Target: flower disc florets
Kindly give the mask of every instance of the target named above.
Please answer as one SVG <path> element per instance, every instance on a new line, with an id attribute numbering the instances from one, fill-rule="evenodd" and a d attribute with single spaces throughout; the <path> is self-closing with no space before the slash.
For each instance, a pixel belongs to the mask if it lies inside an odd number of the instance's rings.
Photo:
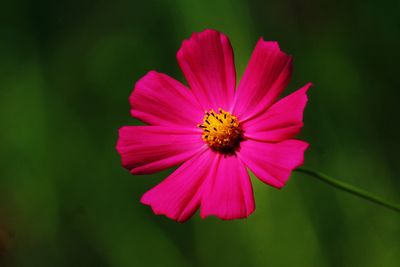
<path id="1" fill-rule="evenodd" d="M 237 118 L 237 117 L 224 110 L 220 108 L 218 113 L 214 112 L 214 110 L 207 111 L 206 110 L 202 125 L 198 124 L 198 127 L 202 128 L 203 132 L 202 135 L 202 139 L 214 150 L 220 152 L 224 154 L 233 154 L 238 148 L 240 143 L 243 139 L 243 131 Z"/>

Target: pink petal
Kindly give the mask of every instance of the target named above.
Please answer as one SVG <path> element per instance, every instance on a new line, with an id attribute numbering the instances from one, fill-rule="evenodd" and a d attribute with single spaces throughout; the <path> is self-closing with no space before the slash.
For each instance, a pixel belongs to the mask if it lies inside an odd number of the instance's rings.
<path id="1" fill-rule="evenodd" d="M 265 111 L 277 98 L 287 85 L 290 80 L 292 71 L 292 58 L 281 51 L 277 43 L 275 42 L 266 42 L 261 38 L 258 42 L 254 50 L 248 65 L 238 87 L 235 97 L 234 114 L 239 117 L 243 121 L 255 116 L 259 113 Z"/>
<path id="2" fill-rule="evenodd" d="M 190 158 L 201 149 L 206 149 L 207 147 L 201 138 L 201 135 L 195 127 L 192 131 L 191 130 L 173 127 L 153 126 L 126 126 L 119 129 L 119 138 L 117 144 L 117 150 L 121 156 L 123 166 L 131 171 L 132 174 L 147 174 L 152 173 L 175 166 L 185 161 Z"/>
<path id="3" fill-rule="evenodd" d="M 262 141 L 275 142 L 281 141 L 293 138 L 299 133 L 303 125 L 303 112 L 308 99 L 306 93 L 312 83 L 308 83 L 307 85 L 275 103 L 263 114 L 243 123 L 243 127 L 245 131 L 246 138 L 248 138 Z"/>
<path id="4" fill-rule="evenodd" d="M 132 116 L 137 118 L 148 124 L 162 126 L 172 126 L 176 125 L 183 126 L 195 127 L 197 123 L 201 122 L 204 115 L 204 111 L 199 104 L 190 90 L 179 82 L 168 76 L 154 71 L 150 71 L 136 83 L 134 90 L 130 96 L 131 112 Z"/>
<path id="5" fill-rule="evenodd" d="M 194 33 L 190 39 L 184 41 L 180 49 L 177 54 L 177 59 L 182 70 L 193 92 L 201 104 L 204 110 L 208 110 L 212 109 L 216 110 L 220 107 L 228 111 L 233 97 L 236 84 L 236 77 L 233 56 L 233 51 L 228 38 L 224 35 L 214 30 L 206 30 L 200 33 Z"/>
<path id="6" fill-rule="evenodd" d="M 236 156 L 224 156 L 220 154 L 218 156 L 219 159 L 213 167 L 213 169 L 210 173 L 204 188 L 201 204 L 201 217 L 204 218 L 208 216 L 215 216 L 221 219 L 228 220 L 233 219 L 246 218 L 253 212 L 255 208 L 253 192 L 251 182 L 245 166 Z"/>
<path id="7" fill-rule="evenodd" d="M 238 154 L 239 157 L 252 172 L 262 181 L 274 187 L 279 188 L 284 186 L 290 175 L 292 170 L 303 164 L 304 158 L 304 153 L 308 146 L 306 142 L 295 140 L 288 140 L 277 143 L 260 142 L 251 140 L 246 140 L 241 143 L 240 151 Z"/>
<path id="8" fill-rule="evenodd" d="M 144 194 L 140 201 L 144 204 L 151 206 L 155 214 L 162 214 L 172 219 L 183 222 L 189 219 L 199 207 L 202 193 L 202 186 L 206 178 L 210 168 L 217 159 L 216 154 L 210 150 L 206 150 L 203 152 L 198 154 L 186 162 L 162 182 Z"/>

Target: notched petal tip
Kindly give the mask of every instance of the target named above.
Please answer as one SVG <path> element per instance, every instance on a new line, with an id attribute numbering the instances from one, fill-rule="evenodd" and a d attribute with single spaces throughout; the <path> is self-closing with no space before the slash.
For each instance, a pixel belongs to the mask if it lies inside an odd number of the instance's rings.
<path id="1" fill-rule="evenodd" d="M 115 147 L 118 153 L 121 154 L 124 146 L 124 141 L 127 136 L 126 132 L 130 126 L 121 126 L 118 130 L 118 138 Z"/>
<path id="2" fill-rule="evenodd" d="M 304 94 L 304 103 L 303 110 L 304 110 L 308 101 L 308 90 L 313 86 L 312 82 L 309 82 L 301 88 L 294 92 L 293 94 Z"/>
<path id="3" fill-rule="evenodd" d="M 213 213 L 203 214 L 200 210 L 200 218 L 203 220 L 208 219 L 206 218 L 213 217 L 219 219 L 223 221 L 239 220 L 246 219 L 252 214 L 255 212 L 255 206 L 253 209 L 249 209 L 246 213 L 243 213 L 239 215 L 235 215 L 231 216 L 227 215 L 222 215 L 217 213 Z"/>
<path id="4" fill-rule="evenodd" d="M 281 51 L 279 44 L 277 41 L 274 41 L 266 40 L 262 37 L 260 37 L 257 43 L 257 45 L 261 45 L 265 47 L 267 47 L 271 49 L 275 49 Z"/>
<path id="5" fill-rule="evenodd" d="M 188 39 L 192 39 L 193 37 L 197 38 L 201 38 L 210 35 L 223 35 L 223 33 L 214 29 L 208 28 L 207 28 L 202 31 L 197 32 L 193 32 L 190 38 Z M 188 40 L 187 38 L 186 40 Z"/>
<path id="6" fill-rule="evenodd" d="M 177 53 L 177 56 L 178 60 L 183 57 L 183 52 L 184 48 L 190 46 L 192 42 L 201 41 L 201 39 L 203 39 L 214 35 L 214 36 L 218 35 L 222 37 L 220 38 L 225 37 L 229 42 L 229 39 L 222 33 L 216 30 L 212 29 L 206 29 L 200 32 L 193 32 L 190 37 L 183 40 L 181 44 L 181 46 Z"/>
<path id="7" fill-rule="evenodd" d="M 291 169 L 291 172 L 297 168 L 303 165 L 305 160 L 305 153 L 308 149 L 310 146 L 311 145 L 307 142 L 302 140 L 296 139 L 293 140 L 293 142 L 296 142 L 295 147 L 297 147 L 297 148 L 299 152 L 299 158 L 296 163 L 295 163 Z"/>
<path id="8" fill-rule="evenodd" d="M 293 58 L 293 56 L 283 51 L 282 50 L 280 46 L 278 41 L 266 40 L 262 37 L 261 36 L 257 42 L 256 47 L 256 48 L 260 48 L 277 52 L 277 53 L 281 53 L 283 54 L 292 60 Z"/>
<path id="9" fill-rule="evenodd" d="M 188 221 L 192 216 L 193 215 L 187 216 L 186 214 L 186 216 L 174 214 L 157 209 L 158 208 L 153 205 L 152 205 L 150 200 L 146 199 L 146 194 L 145 194 L 141 197 L 140 202 L 142 205 L 149 206 L 151 209 L 152 213 L 158 216 L 164 216 L 172 220 L 182 224 Z"/>
<path id="10" fill-rule="evenodd" d="M 275 53 L 281 57 L 286 59 L 289 70 L 292 71 L 293 65 L 293 57 L 292 55 L 287 53 L 282 50 L 278 42 L 276 41 L 271 41 L 265 40 L 261 37 L 257 43 L 255 49 L 261 49 L 265 51 L 270 51 L 274 53 Z"/>

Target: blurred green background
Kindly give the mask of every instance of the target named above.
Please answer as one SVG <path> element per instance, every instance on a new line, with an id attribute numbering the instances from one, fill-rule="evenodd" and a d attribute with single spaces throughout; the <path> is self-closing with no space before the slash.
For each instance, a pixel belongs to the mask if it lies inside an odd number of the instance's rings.
<path id="1" fill-rule="evenodd" d="M 253 1 L 238 0 L 168 1 L 58 1 L 7 0 L 0 3 L 0 266 L 24 267 L 103 266 L 208 266 L 400 266 L 400 215 L 329 187 L 315 179 L 295 173 L 286 187 L 280 191 L 267 186 L 253 178 L 257 209 L 249 219 L 225 222 L 214 218 L 201 220 L 197 214 L 184 225 L 152 214 L 151 209 L 138 203 L 142 194 L 163 179 L 171 171 L 149 176 L 132 176 L 120 166 L 120 159 L 114 148 L 119 126 L 139 123 L 129 116 L 128 97 L 136 80 L 153 68 L 184 81 L 174 57 L 183 39 L 206 28 L 218 29 L 229 36 L 234 47 L 239 78 L 259 36 L 279 41 L 282 49 L 295 57 L 294 77 L 286 94 L 310 81 L 314 82 L 305 116 L 305 126 L 301 138 L 309 141 L 311 146 L 306 155 L 306 165 L 398 202 L 400 189 L 400 127 L 399 122 L 400 2 L 393 0 L 371 1 L 305 1 L 293 0 Z"/>

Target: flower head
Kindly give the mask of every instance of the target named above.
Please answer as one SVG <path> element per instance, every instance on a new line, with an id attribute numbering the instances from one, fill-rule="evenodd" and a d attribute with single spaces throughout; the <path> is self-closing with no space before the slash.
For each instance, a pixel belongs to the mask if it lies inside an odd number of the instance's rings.
<path id="1" fill-rule="evenodd" d="M 279 96 L 288 84 L 292 71 L 292 58 L 281 51 L 277 43 L 259 39 L 243 77 L 236 89 L 236 75 L 232 48 L 227 37 L 221 33 L 213 30 L 205 30 L 184 41 L 176 57 L 188 83 L 188 87 L 164 74 L 151 71 L 138 81 L 130 97 L 131 115 L 148 124 L 147 126 L 125 126 L 120 129 L 117 150 L 121 156 L 123 166 L 133 174 L 149 174 L 180 165 L 169 177 L 143 195 L 141 202 L 152 207 L 155 214 L 162 214 L 180 222 L 187 221 L 199 208 L 201 218 L 213 215 L 225 220 L 243 218 L 250 215 L 255 208 L 252 186 L 248 172 L 249 169 L 262 181 L 276 188 L 284 187 L 292 170 L 303 163 L 304 153 L 308 146 L 306 142 L 294 139 L 303 126 L 303 111 L 307 101 L 306 93 L 311 83 L 278 101 Z"/>

